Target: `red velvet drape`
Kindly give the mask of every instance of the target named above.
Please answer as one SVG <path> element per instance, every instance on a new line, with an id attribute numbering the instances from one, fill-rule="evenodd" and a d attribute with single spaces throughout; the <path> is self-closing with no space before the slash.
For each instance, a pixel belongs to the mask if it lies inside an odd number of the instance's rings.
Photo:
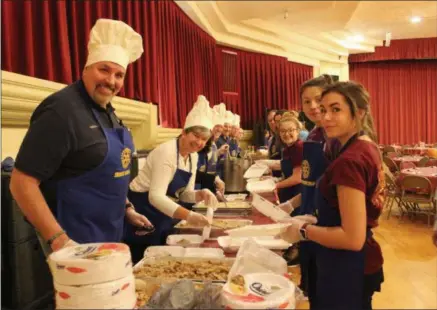
<path id="1" fill-rule="evenodd" d="M 160 114 L 163 126 L 178 128 L 183 127 L 186 116 L 196 100 L 198 95 L 203 94 L 210 101 L 211 106 L 219 102 L 220 94 L 215 45 L 215 40 L 195 24 L 174 2 L 159 1 L 160 8 L 158 20 L 158 30 L 159 42 L 157 48 L 160 95 Z"/>
<path id="2" fill-rule="evenodd" d="M 230 109 L 241 116 L 241 124 L 243 128 L 251 129 L 255 123 L 264 119 L 266 110 L 270 108 L 283 109 L 290 109 L 301 110 L 299 95 L 299 88 L 302 83 L 313 76 L 313 68 L 310 66 L 289 62 L 286 58 L 258 53 L 244 51 L 232 48 L 221 46 L 217 46 L 218 51 L 227 50 L 237 53 L 238 59 L 237 73 L 238 79 L 236 93 L 223 92 L 223 100 Z"/>
<path id="3" fill-rule="evenodd" d="M 437 143 L 437 60 L 424 60 L 418 61 L 373 62 L 350 64 L 350 79 L 361 82 L 367 89 L 371 96 L 372 113 L 375 120 L 380 143 L 395 143 L 408 144 L 423 141 L 429 143 Z"/>
<path id="4" fill-rule="evenodd" d="M 373 61 L 395 60 L 418 59 L 437 59 L 437 40 L 436 36 L 431 38 L 404 39 L 396 40 L 392 40 L 389 47 L 376 47 L 374 53 L 363 53 L 350 55 L 348 59 L 349 63 L 359 63 Z"/>
<path id="5" fill-rule="evenodd" d="M 67 25 L 66 4 L 64 1 L 29 1 L 18 0 L 14 1 L 1 1 L 1 31 L 2 59 L 1 68 L 3 70 L 68 84 L 73 81 L 71 66 L 68 31 Z"/>

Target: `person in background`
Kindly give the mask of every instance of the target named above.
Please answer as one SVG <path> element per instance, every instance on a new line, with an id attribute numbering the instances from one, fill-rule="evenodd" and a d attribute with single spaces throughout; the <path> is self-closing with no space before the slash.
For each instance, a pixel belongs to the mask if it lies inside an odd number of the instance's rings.
<path id="1" fill-rule="evenodd" d="M 276 115 L 276 110 L 273 109 L 268 112 L 267 117 L 268 128 L 269 132 L 268 136 L 268 140 L 266 144 L 267 149 L 270 149 L 274 135 L 275 131 L 276 131 L 276 127 L 274 119 L 275 113 Z"/>
<path id="2" fill-rule="evenodd" d="M 231 156 L 235 157 L 239 157 L 241 152 L 241 149 L 238 143 L 237 139 L 239 135 L 240 129 L 240 116 L 236 114 L 234 114 L 234 120 L 232 128 L 232 133 L 230 142 L 229 149 Z"/>
<path id="3" fill-rule="evenodd" d="M 319 77 L 311 79 L 302 84 L 300 91 L 300 96 L 302 104 L 302 108 L 305 115 L 311 122 L 316 124 L 309 134 L 307 139 L 304 144 L 303 151 L 302 174 L 302 193 L 283 203 L 277 206 L 289 214 L 295 209 L 300 206 L 300 214 L 304 215 L 308 214 L 315 215 L 315 209 L 313 197 L 315 193 L 315 184 L 325 170 L 329 162 L 333 156 L 330 145 L 335 143 L 327 143 L 327 139 L 321 124 L 320 100 L 323 89 L 334 82 L 329 75 L 323 75 Z M 317 245 L 309 241 L 292 246 L 284 255 L 290 264 L 296 264 L 296 260 L 298 259 L 301 271 L 301 276 L 300 287 L 310 300 L 310 304 L 315 295 L 315 287 L 317 272 L 317 267 L 315 261 Z"/>
<path id="4" fill-rule="evenodd" d="M 206 188 L 215 193 L 218 191 L 224 194 L 225 190 L 225 184 L 219 176 L 217 171 L 219 157 L 227 153 L 229 146 L 228 144 L 224 144 L 218 150 L 215 143 L 222 134 L 226 109 L 225 105 L 222 103 L 213 107 L 212 114 L 212 120 L 214 125 L 211 136 L 204 148 L 198 153 L 198 168 L 196 176 L 196 189 L 201 189 Z M 220 194 L 219 197 L 223 197 Z"/>
<path id="5" fill-rule="evenodd" d="M 370 108 L 370 98 L 363 86 L 354 82 L 339 82 L 326 88 L 321 96 L 322 125 L 329 139 L 337 139 L 341 144 L 341 149 L 336 159 L 331 162 L 316 185 L 315 200 L 317 212 L 317 226 L 314 220 L 293 218 L 289 222 L 293 224 L 280 233 L 280 237 L 292 243 L 309 240 L 319 244 L 316 257 L 317 271 L 315 298 L 310 300 L 310 309 L 372 309 L 372 298 L 375 291 L 380 291 L 383 280 L 383 258 L 380 246 L 373 237 L 372 229 L 376 227 L 383 208 L 385 181 L 381 155 L 378 148 Z"/>
<path id="6" fill-rule="evenodd" d="M 194 190 L 198 157 L 197 152 L 203 149 L 211 135 L 212 123 L 211 109 L 206 101 L 202 100 L 196 102 L 194 106 L 187 116 L 182 134 L 175 140 L 171 140 L 156 147 L 148 156 L 145 164 L 130 184 L 128 197 L 136 207 L 137 211 L 148 217 L 155 227 L 155 232 L 144 236 L 138 233 L 137 228 L 131 225 L 126 225 L 124 240 L 129 245 L 134 263 L 141 259 L 146 248 L 151 245 L 164 245 L 168 236 L 177 220 L 186 220 L 189 224 L 202 227 L 210 224 L 204 215 L 188 210 L 178 202 L 195 203 L 204 201 L 206 205 L 213 206 L 217 204 L 216 196 L 208 189 Z"/>
<path id="7" fill-rule="evenodd" d="M 143 54 L 143 44 L 142 37 L 126 24 L 120 21 L 104 19 L 99 19 L 91 30 L 88 45 L 88 56 L 81 79 L 44 99 L 32 114 L 29 128 L 20 148 L 11 178 L 10 190 L 13 196 L 25 216 L 35 228 L 45 254 L 79 243 L 108 242 L 118 242 L 122 241 L 124 219 L 137 228 L 151 225 L 146 217 L 137 213 L 127 198 L 131 161 L 134 148 L 130 133 L 117 116 L 110 102 L 123 86 L 128 64 L 137 60 Z"/>
<path id="8" fill-rule="evenodd" d="M 303 153 L 303 142 L 298 138 L 298 134 L 302 127 L 301 123 L 298 120 L 293 114 L 288 112 L 283 114 L 278 126 L 278 130 L 281 141 L 284 145 L 282 159 L 277 167 L 271 167 L 271 169 L 280 170 L 283 177 L 280 181 L 276 183 L 276 189 L 278 192 L 278 196 L 281 203 L 289 200 L 295 196 L 301 193 L 301 168 Z M 300 208 L 296 208 L 291 214 L 293 216 L 298 214 Z"/>
<path id="9" fill-rule="evenodd" d="M 230 111 L 226 111 L 225 113 L 225 117 L 222 134 L 216 142 L 217 147 L 220 148 L 222 145 L 227 144 L 229 145 L 231 141 L 231 137 L 232 127 L 234 120 L 234 114 Z"/>

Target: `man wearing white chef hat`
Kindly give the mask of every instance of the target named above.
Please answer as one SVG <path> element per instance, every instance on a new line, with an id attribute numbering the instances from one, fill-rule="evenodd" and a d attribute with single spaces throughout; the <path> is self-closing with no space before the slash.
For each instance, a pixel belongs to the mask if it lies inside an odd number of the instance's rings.
<path id="1" fill-rule="evenodd" d="M 26 217 L 35 227 L 44 241 L 43 247 L 47 254 L 48 250 L 46 241 L 53 251 L 78 243 L 103 242 L 118 242 L 122 241 L 124 220 L 138 226 L 149 226 L 150 222 L 142 215 L 136 212 L 127 199 L 133 141 L 128 130 L 117 117 L 110 102 L 123 86 L 127 66 L 139 58 L 143 52 L 142 37 L 129 26 L 121 21 L 105 19 L 98 19 L 91 31 L 88 46 L 88 58 L 80 80 L 49 96 L 37 107 L 32 116 L 29 129 L 22 143 L 11 179 L 11 192 Z"/>
<path id="2" fill-rule="evenodd" d="M 219 149 L 222 145 L 227 144 L 229 145 L 230 141 L 230 136 L 234 119 L 234 115 L 231 111 L 227 111 L 226 110 L 225 115 L 223 130 L 222 134 L 216 143 Z"/>
<path id="3" fill-rule="evenodd" d="M 229 145 L 230 147 L 230 154 L 235 157 L 239 156 L 240 152 L 241 152 L 241 148 L 239 147 L 237 138 L 239 137 L 240 131 L 240 117 L 238 114 L 234 114 L 234 120 L 232 124 L 232 127 L 230 137 L 231 137 Z"/>
<path id="4" fill-rule="evenodd" d="M 182 206 L 180 202 L 193 203 L 204 201 L 206 205 L 217 205 L 217 200 L 214 194 L 207 189 L 195 190 L 195 184 L 198 156 L 197 152 L 203 149 L 211 135 L 212 123 L 212 111 L 207 101 L 199 97 L 194 106 L 187 116 L 183 131 L 177 139 L 166 142 L 160 145 L 149 154 L 143 167 L 139 172 L 136 178 L 130 183 L 128 197 L 135 206 L 137 211 L 146 216 L 152 223 L 156 229 L 151 235 L 140 236 L 132 225 L 127 225 L 125 232 L 125 241 L 130 247 L 133 260 L 135 262 L 141 259 L 146 248 L 151 245 L 162 245 L 166 243 L 166 239 L 175 223 L 174 219 L 185 220 L 190 224 L 202 227 L 209 224 L 205 216 L 189 210 Z"/>

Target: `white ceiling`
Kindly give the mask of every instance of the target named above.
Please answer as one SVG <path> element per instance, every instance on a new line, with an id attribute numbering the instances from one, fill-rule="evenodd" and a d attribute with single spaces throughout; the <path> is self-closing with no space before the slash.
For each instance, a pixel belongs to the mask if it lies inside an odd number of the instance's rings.
<path id="1" fill-rule="evenodd" d="M 213 30 L 227 38 L 232 36 L 238 39 L 244 38 L 252 42 L 262 43 L 274 48 L 290 51 L 297 45 L 318 51 L 327 55 L 347 55 L 353 53 L 372 52 L 376 46 L 382 46 L 387 32 L 391 32 L 391 39 L 398 39 L 432 37 L 437 37 L 437 1 L 177 1 L 180 6 L 196 23 L 209 32 Z M 415 15 L 422 17 L 422 22 L 414 25 L 408 20 Z M 349 38 L 360 34 L 364 39 L 360 41 L 354 41 Z"/>

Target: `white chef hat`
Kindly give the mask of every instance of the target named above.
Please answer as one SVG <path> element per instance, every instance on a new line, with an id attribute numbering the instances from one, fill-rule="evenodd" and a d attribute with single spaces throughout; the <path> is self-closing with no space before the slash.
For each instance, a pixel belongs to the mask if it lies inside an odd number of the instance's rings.
<path id="1" fill-rule="evenodd" d="M 136 32 L 128 25 L 121 21 L 108 19 L 98 19 L 97 21 L 91 30 L 88 45 L 88 57 L 85 67 L 98 62 L 105 61 L 113 62 L 121 66 L 126 69 L 129 63 L 136 61 L 143 54 L 143 43 L 141 35 Z"/>
<path id="2" fill-rule="evenodd" d="M 226 111 L 225 116 L 225 120 L 224 122 L 230 125 L 232 125 L 234 121 L 234 114 L 230 111 Z"/>
<path id="3" fill-rule="evenodd" d="M 196 102 L 191 110 L 188 114 L 185 121 L 184 129 L 195 126 L 199 126 L 207 128 L 210 130 L 213 128 L 212 116 L 212 110 L 209 105 L 209 103 L 203 95 L 199 95 Z"/>
<path id="4" fill-rule="evenodd" d="M 226 108 L 225 104 L 223 103 L 218 104 L 220 105 L 215 105 L 213 108 L 213 121 L 214 125 L 224 125 L 225 120 Z"/>
<path id="5" fill-rule="evenodd" d="M 234 120 L 233 125 L 237 127 L 240 127 L 240 116 L 238 114 L 234 114 Z"/>

